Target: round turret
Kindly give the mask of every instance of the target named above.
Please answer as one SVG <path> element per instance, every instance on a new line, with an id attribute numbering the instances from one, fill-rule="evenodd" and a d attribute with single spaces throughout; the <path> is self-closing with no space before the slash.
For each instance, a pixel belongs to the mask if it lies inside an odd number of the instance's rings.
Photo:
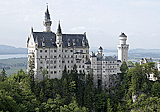
<path id="1" fill-rule="evenodd" d="M 98 51 L 101 55 L 103 51 L 103 48 L 100 46 Z"/>
<path id="2" fill-rule="evenodd" d="M 121 32 L 120 37 L 119 35 L 120 44 L 126 44 L 127 37 L 124 32 Z"/>

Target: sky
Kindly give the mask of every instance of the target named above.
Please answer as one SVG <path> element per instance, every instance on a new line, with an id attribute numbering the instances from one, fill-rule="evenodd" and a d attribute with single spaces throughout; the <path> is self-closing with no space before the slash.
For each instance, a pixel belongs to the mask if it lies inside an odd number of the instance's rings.
<path id="1" fill-rule="evenodd" d="M 16 47 L 20 47 L 25 48 L 27 47 L 27 39 L 31 31 L 31 27 L 33 27 L 33 31 L 40 32 L 44 31 L 43 21 L 44 19 L 44 13 L 46 10 L 46 3 L 48 3 L 50 16 L 51 16 L 52 26 L 51 28 L 53 32 L 57 32 L 56 31 L 59 19 L 61 22 L 62 33 L 70 34 L 75 33 L 82 34 L 86 32 L 90 47 L 97 47 L 101 46 L 107 49 L 112 49 L 110 48 L 116 49 L 119 42 L 119 36 L 121 32 L 124 32 L 128 37 L 127 43 L 129 43 L 131 49 L 135 49 L 139 48 L 146 49 L 160 49 L 160 0 L 0 0 L 0 44 L 8 45 Z"/>

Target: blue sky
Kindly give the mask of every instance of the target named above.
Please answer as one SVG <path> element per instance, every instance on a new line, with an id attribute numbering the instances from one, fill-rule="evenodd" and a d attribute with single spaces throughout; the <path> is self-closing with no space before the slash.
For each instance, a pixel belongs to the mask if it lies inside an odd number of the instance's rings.
<path id="1" fill-rule="evenodd" d="M 61 20 L 62 33 L 82 33 L 87 32 L 87 36 L 91 47 L 97 47 L 101 46 L 108 49 L 112 48 L 116 48 L 117 44 L 119 44 L 119 40 L 118 36 L 122 31 L 125 32 L 128 37 L 127 43 L 131 44 L 130 45 L 130 49 L 140 48 L 153 49 L 160 49 L 160 1 L 156 0 L 4 0 L 0 0 L 0 44 L 10 45 L 17 47 L 26 47 L 27 38 L 30 34 L 30 28 L 33 27 L 34 31 L 44 31 L 43 23 L 44 17 L 44 13 L 46 9 L 46 3 L 50 4 L 49 5 L 49 10 L 51 17 L 52 23 L 52 31 L 55 32 L 57 28 L 58 21 Z"/>

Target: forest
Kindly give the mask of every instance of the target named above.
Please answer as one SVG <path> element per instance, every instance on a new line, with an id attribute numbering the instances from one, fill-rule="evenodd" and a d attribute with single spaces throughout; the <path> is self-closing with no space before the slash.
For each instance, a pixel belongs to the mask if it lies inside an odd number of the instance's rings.
<path id="1" fill-rule="evenodd" d="M 31 63 L 30 67 L 31 69 L 26 73 L 21 69 L 15 74 L 11 76 L 7 75 L 4 69 L 0 72 L 0 111 L 2 112 L 6 111 L 13 112 L 70 112 L 128 112 L 132 111 L 134 112 L 138 111 L 143 112 L 160 112 L 160 88 L 159 73 L 155 66 L 155 62 L 151 62 L 141 65 L 137 63 L 134 64 L 134 67 L 128 69 L 127 65 L 124 61 L 120 68 L 122 73 L 118 74 L 119 76 L 118 84 L 115 86 L 108 89 L 102 90 L 102 87 L 100 86 L 96 88 L 93 82 L 93 72 L 86 74 L 82 73 L 78 74 L 76 64 L 72 69 L 71 73 L 68 73 L 66 67 L 63 71 L 62 79 L 50 79 L 47 75 L 47 70 L 42 70 L 43 77 L 43 81 L 38 81 L 34 77 L 34 73 L 33 68 Z M 155 81 L 150 81 L 147 77 L 150 73 L 154 73 L 154 77 L 158 79 Z"/>

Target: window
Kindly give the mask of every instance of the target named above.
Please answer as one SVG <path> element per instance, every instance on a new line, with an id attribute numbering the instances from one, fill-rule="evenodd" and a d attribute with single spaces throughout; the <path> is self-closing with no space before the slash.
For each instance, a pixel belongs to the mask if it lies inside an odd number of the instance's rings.
<path id="1" fill-rule="evenodd" d="M 53 74 L 53 71 L 51 71 L 51 74 Z"/>
<path id="2" fill-rule="evenodd" d="M 56 68 L 56 66 L 53 67 Z"/>
<path id="3" fill-rule="evenodd" d="M 65 63 L 65 61 L 62 61 L 62 63 Z"/>
<path id="4" fill-rule="evenodd" d="M 44 57 L 47 58 L 47 56 Z"/>
<path id="5" fill-rule="evenodd" d="M 64 51 L 67 52 L 67 50 Z"/>
<path id="6" fill-rule="evenodd" d="M 69 64 L 69 61 L 68 62 Z"/>
<path id="7" fill-rule="evenodd" d="M 81 68 L 81 65 L 79 65 L 79 68 Z"/>
<path id="8" fill-rule="evenodd" d="M 53 64 L 53 63 L 52 59 L 50 63 Z"/>
<path id="9" fill-rule="evenodd" d="M 42 50 L 39 51 L 42 52 Z"/>
<path id="10" fill-rule="evenodd" d="M 50 66 L 51 69 L 53 69 L 53 66 Z"/>
<path id="11" fill-rule="evenodd" d="M 54 73 L 57 73 L 57 71 L 54 71 Z"/>
<path id="12" fill-rule="evenodd" d="M 50 58 L 53 58 L 53 55 L 51 55 Z"/>
<path id="13" fill-rule="evenodd" d="M 41 60 L 40 64 L 44 63 L 42 62 Z"/>
<path id="14" fill-rule="evenodd" d="M 84 65 L 81 67 L 84 68 Z"/>
<path id="15" fill-rule="evenodd" d="M 69 69 L 69 66 L 68 67 Z"/>
<path id="16" fill-rule="evenodd" d="M 47 64 L 49 64 L 49 61 L 47 59 Z"/>
<path id="17" fill-rule="evenodd" d="M 44 51 L 47 52 L 47 50 Z"/>
<path id="18" fill-rule="evenodd" d="M 80 50 L 81 53 L 83 53 L 83 50 Z"/>
<path id="19" fill-rule="evenodd" d="M 83 57 L 84 59 L 84 54 Z"/>
<path id="20" fill-rule="evenodd" d="M 56 56 L 53 57 L 56 58 Z"/>
<path id="21" fill-rule="evenodd" d="M 71 63 L 73 63 L 73 60 L 71 60 Z"/>
<path id="22" fill-rule="evenodd" d="M 39 68 L 42 69 L 42 67 Z"/>
<path id="23" fill-rule="evenodd" d="M 53 51 L 56 52 L 56 50 Z"/>
<path id="24" fill-rule="evenodd" d="M 39 57 L 42 58 L 42 56 Z"/>
<path id="25" fill-rule="evenodd" d="M 73 55 L 71 55 L 71 58 L 73 58 Z"/>
<path id="26" fill-rule="evenodd" d="M 47 70 L 49 68 L 47 65 Z"/>
<path id="27" fill-rule="evenodd" d="M 54 61 L 54 64 L 56 64 L 56 61 Z"/>
<path id="28" fill-rule="evenodd" d="M 73 52 L 73 50 L 70 50 L 70 52 Z"/>
<path id="29" fill-rule="evenodd" d="M 54 50 L 51 50 L 51 54 L 53 51 Z"/>

